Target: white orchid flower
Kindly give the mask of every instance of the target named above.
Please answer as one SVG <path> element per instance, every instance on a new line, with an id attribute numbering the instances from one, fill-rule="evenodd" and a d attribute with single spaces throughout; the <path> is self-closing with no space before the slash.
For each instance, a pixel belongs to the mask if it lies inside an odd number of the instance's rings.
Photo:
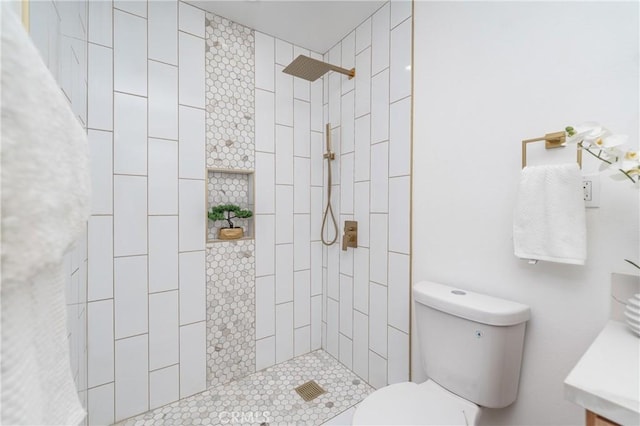
<path id="1" fill-rule="evenodd" d="M 609 131 L 598 123 L 596 122 L 586 122 L 574 127 L 569 126 L 565 129 L 567 134 L 566 143 L 577 143 L 585 141 L 590 142 L 607 135 Z"/>

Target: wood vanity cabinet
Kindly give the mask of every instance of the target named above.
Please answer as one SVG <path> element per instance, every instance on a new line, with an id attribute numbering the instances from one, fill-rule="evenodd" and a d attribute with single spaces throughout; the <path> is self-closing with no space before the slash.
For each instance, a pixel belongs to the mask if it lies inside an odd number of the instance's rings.
<path id="1" fill-rule="evenodd" d="M 587 410 L 586 413 L 586 426 L 620 426 L 619 424 L 602 417 L 597 414 Z"/>

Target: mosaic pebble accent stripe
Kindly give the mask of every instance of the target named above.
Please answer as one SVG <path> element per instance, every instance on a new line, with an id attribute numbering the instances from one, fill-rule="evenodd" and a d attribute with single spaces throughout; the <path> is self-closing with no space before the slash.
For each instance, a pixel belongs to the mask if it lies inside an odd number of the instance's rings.
<path id="1" fill-rule="evenodd" d="M 204 392 L 121 422 L 119 426 L 158 426 L 240 424 L 299 425 L 319 425 L 358 403 L 375 390 L 324 351 L 318 350 L 266 369 L 236 381 L 210 389 Z M 307 403 L 295 392 L 294 388 L 310 380 L 315 380 L 328 392 Z"/>
<path id="2" fill-rule="evenodd" d="M 255 121 L 254 115 L 254 33 L 251 29 L 216 15 L 207 12 L 205 19 L 206 91 L 206 149 L 207 167 L 214 168 L 248 169 L 253 170 L 255 161 L 254 148 Z"/>
<path id="3" fill-rule="evenodd" d="M 238 241 L 220 242 L 209 245 L 206 258 L 207 279 L 207 386 L 211 387 L 227 383 L 241 378 L 255 372 L 255 253 L 253 240 L 236 240 Z"/>

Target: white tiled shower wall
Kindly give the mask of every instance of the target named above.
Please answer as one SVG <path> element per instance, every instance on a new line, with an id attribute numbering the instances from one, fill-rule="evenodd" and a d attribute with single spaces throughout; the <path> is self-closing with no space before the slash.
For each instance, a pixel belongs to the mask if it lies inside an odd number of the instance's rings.
<path id="1" fill-rule="evenodd" d="M 321 255 L 320 236 L 322 185 L 322 79 L 312 83 L 281 72 L 300 53 L 320 60 L 322 55 L 256 31 L 255 36 L 255 121 L 256 129 L 255 148 L 256 198 L 255 202 L 256 276 L 256 369 L 259 370 L 321 347 Z"/>
<path id="2" fill-rule="evenodd" d="M 109 424 L 204 390 L 206 386 L 205 354 L 205 180 L 204 11 L 180 2 L 174 1 L 91 1 L 88 14 L 88 122 L 94 197 L 88 242 L 88 377 L 89 423 Z"/>
<path id="3" fill-rule="evenodd" d="M 49 70 L 57 81 L 81 125 L 86 129 L 87 125 L 87 28 L 88 13 L 86 1 L 57 1 L 31 2 L 29 20 L 30 35 Z M 87 408 L 87 332 L 86 328 L 87 306 L 87 236 L 86 231 L 78 239 L 73 247 L 64 257 L 67 307 L 67 323 L 70 352 L 71 370 L 83 406 Z"/>
<path id="4" fill-rule="evenodd" d="M 332 203 L 342 231 L 345 220 L 358 220 L 358 248 L 345 251 L 337 244 L 323 250 L 323 313 L 322 326 L 323 348 L 376 388 L 409 379 L 410 226 L 411 120 L 411 82 L 412 1 L 393 1 L 386 4 L 324 55 L 324 60 L 348 69 L 356 67 L 356 79 L 350 80 L 335 72 L 324 77 L 324 122 L 330 122 L 336 160 L 332 163 L 333 171 Z"/>

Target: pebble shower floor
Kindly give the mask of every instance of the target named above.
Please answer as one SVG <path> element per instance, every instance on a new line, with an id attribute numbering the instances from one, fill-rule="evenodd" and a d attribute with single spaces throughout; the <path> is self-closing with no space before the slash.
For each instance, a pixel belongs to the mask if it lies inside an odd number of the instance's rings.
<path id="1" fill-rule="evenodd" d="M 242 379 L 209 389 L 206 391 L 120 422 L 117 426 L 194 425 L 293 425 L 320 425 L 360 402 L 371 393 L 374 389 L 324 351 L 318 350 L 250 375 Z M 313 379 L 327 392 L 306 403 L 296 392 L 295 387 Z"/>

